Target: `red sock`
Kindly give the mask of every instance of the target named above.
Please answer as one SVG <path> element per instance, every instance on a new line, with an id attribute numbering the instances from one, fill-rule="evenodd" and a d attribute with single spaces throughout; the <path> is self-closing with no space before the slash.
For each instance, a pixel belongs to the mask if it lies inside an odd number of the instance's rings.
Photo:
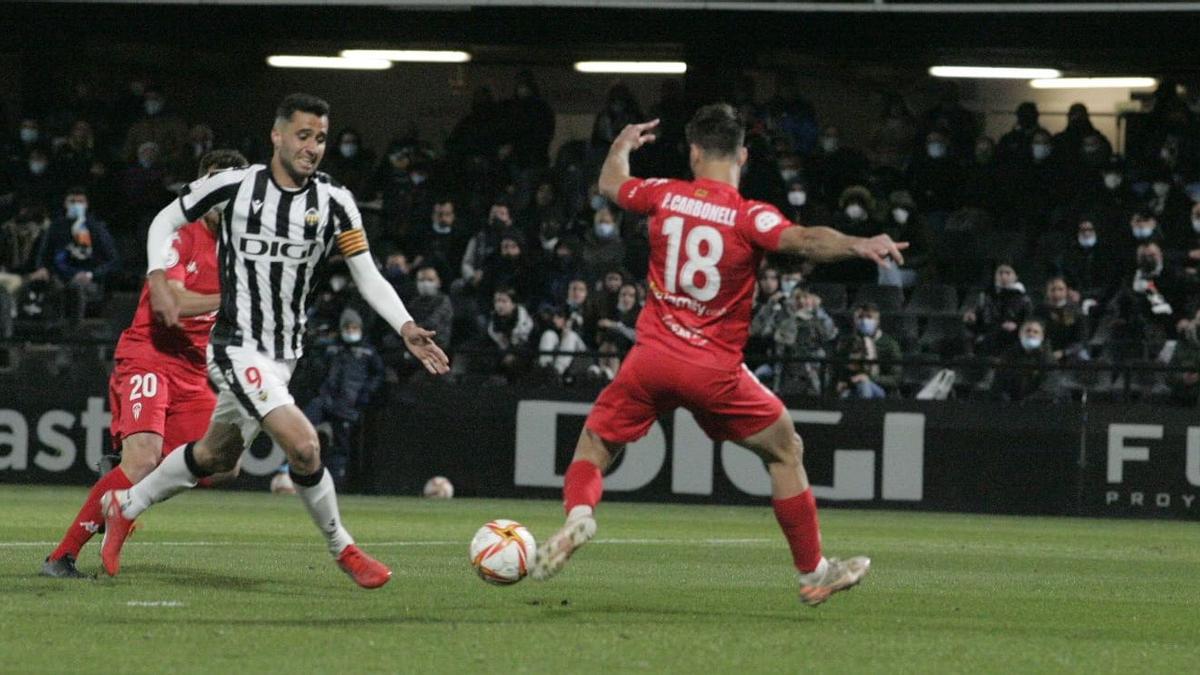
<path id="1" fill-rule="evenodd" d="M 810 488 L 802 493 L 786 499 L 772 501 L 774 512 L 791 550 L 796 568 L 803 573 L 811 572 L 819 565 L 821 558 L 821 543 L 816 504 Z"/>
<path id="2" fill-rule="evenodd" d="M 587 460 L 575 460 L 569 466 L 564 477 L 564 503 L 565 509 L 568 514 L 574 506 L 585 505 L 594 508 L 600 500 L 603 490 L 602 477 L 599 467 Z"/>
<path id="3" fill-rule="evenodd" d="M 68 553 L 77 559 L 81 549 L 91 538 L 103 522 L 100 503 L 101 496 L 109 490 L 128 489 L 133 485 L 119 466 L 99 479 L 89 493 L 81 509 L 67 530 L 59 545 L 49 557 L 55 561 Z"/>

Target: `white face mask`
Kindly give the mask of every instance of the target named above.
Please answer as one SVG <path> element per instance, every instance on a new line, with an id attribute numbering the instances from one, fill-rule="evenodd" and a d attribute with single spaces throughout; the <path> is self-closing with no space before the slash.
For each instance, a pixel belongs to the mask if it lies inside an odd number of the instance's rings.
<path id="1" fill-rule="evenodd" d="M 602 239 L 607 239 L 613 237 L 616 232 L 616 227 L 614 223 L 606 222 L 600 222 L 595 224 L 594 231 L 595 229 L 596 236 Z"/>
<path id="2" fill-rule="evenodd" d="M 30 144 L 35 143 L 39 137 L 39 132 L 37 128 L 24 127 L 20 129 L 20 139 L 23 143 Z"/>
<path id="3" fill-rule="evenodd" d="M 589 203 L 593 211 L 597 211 L 603 208 L 607 205 L 607 199 L 602 195 L 598 194 L 591 197 Z"/>
<path id="4" fill-rule="evenodd" d="M 87 210 L 87 204 L 78 202 L 74 202 L 67 205 L 66 210 L 67 215 L 70 220 L 75 221 L 83 220 L 86 216 Z"/>
<path id="5" fill-rule="evenodd" d="M 438 282 L 430 280 L 419 280 L 416 284 L 418 293 L 423 296 L 433 296 L 437 294 L 439 289 L 438 286 Z"/>
<path id="6" fill-rule="evenodd" d="M 362 338 L 362 333 L 359 331 L 341 331 L 341 337 L 344 342 L 351 344 L 359 343 Z"/>
<path id="7" fill-rule="evenodd" d="M 927 152 L 929 157 L 933 159 L 939 159 L 945 156 L 947 149 L 945 143 L 935 143 L 937 142 L 927 144 Z"/>
<path id="8" fill-rule="evenodd" d="M 1051 153 L 1051 146 L 1044 144 L 1035 144 L 1031 146 L 1033 159 L 1040 161 L 1046 159 Z"/>
<path id="9" fill-rule="evenodd" d="M 1166 196 L 1170 190 L 1170 183 L 1156 182 L 1152 184 L 1152 189 L 1155 195 L 1161 198 Z"/>
<path id="10" fill-rule="evenodd" d="M 425 174 L 416 173 L 410 174 L 410 179 L 414 186 L 418 186 L 425 182 L 426 178 Z"/>
<path id="11" fill-rule="evenodd" d="M 347 279 L 341 275 L 333 275 L 329 281 L 330 289 L 336 294 L 345 288 L 347 284 Z"/>
<path id="12" fill-rule="evenodd" d="M 1039 349 L 1043 342 L 1043 338 L 1035 336 L 1021 336 L 1021 344 L 1026 351 L 1033 351 Z"/>
<path id="13" fill-rule="evenodd" d="M 903 208 L 895 208 L 892 212 L 893 218 L 897 224 L 903 225 L 907 223 L 910 214 L 908 210 Z"/>
<path id="14" fill-rule="evenodd" d="M 798 284 L 798 280 L 794 279 L 795 278 L 789 279 L 786 278 L 780 281 L 780 289 L 785 296 L 790 296 L 792 292 Z"/>
<path id="15" fill-rule="evenodd" d="M 342 155 L 347 158 L 353 158 L 358 153 L 358 145 L 355 143 L 341 143 L 339 148 Z"/>
<path id="16" fill-rule="evenodd" d="M 780 172 L 780 176 L 784 183 L 790 182 L 792 180 L 798 175 L 798 170 L 794 169 L 782 169 Z"/>
<path id="17" fill-rule="evenodd" d="M 866 211 L 863 206 L 856 204 L 850 204 L 845 209 L 845 213 L 848 218 L 854 221 L 860 221 L 866 218 Z"/>
<path id="18" fill-rule="evenodd" d="M 1148 239 L 1153 235 L 1154 227 L 1146 226 L 1134 226 L 1132 229 L 1133 236 L 1139 240 L 1144 240 Z"/>
<path id="19" fill-rule="evenodd" d="M 1193 231 L 1200 234 L 1200 217 L 1193 216 L 1191 220 Z"/>
<path id="20" fill-rule="evenodd" d="M 47 167 L 47 162 L 39 160 L 29 161 L 29 170 L 34 175 L 42 175 L 45 171 Z"/>
<path id="21" fill-rule="evenodd" d="M 875 334 L 877 327 L 877 320 L 872 318 L 865 318 L 865 317 L 858 320 L 857 324 L 857 328 L 860 334 L 864 336 L 872 336 Z"/>
<path id="22" fill-rule="evenodd" d="M 148 116 L 153 116 L 159 114 L 163 107 L 163 102 L 158 100 L 147 100 L 144 104 L 144 108 Z"/>
<path id="23" fill-rule="evenodd" d="M 1107 173 L 1103 178 L 1105 186 L 1110 190 L 1114 190 L 1122 184 L 1123 180 L 1122 174 L 1114 173 Z"/>
<path id="24" fill-rule="evenodd" d="M 836 152 L 839 146 L 839 139 L 835 137 L 825 137 L 827 138 L 822 138 L 820 142 L 822 150 L 826 153 L 831 153 Z"/>
<path id="25" fill-rule="evenodd" d="M 1086 248 L 1091 248 L 1095 246 L 1097 242 L 1097 238 L 1095 234 L 1091 234 L 1087 235 L 1079 235 L 1077 239 L 1081 247 Z"/>
<path id="26" fill-rule="evenodd" d="M 793 190 L 788 193 L 787 199 L 790 205 L 797 207 L 805 205 L 807 196 L 805 190 Z"/>

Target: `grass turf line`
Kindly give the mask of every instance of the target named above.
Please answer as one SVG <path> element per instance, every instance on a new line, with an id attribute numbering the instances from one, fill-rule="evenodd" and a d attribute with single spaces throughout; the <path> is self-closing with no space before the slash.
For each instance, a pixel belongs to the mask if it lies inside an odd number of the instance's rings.
<path id="1" fill-rule="evenodd" d="M 0 596 L 0 672 L 484 672 L 1063 672 L 1185 672 L 1200 660 L 1196 618 L 1200 600 L 1200 539 L 1195 523 L 1019 518 L 824 509 L 824 545 L 829 555 L 868 554 L 874 570 L 861 587 L 814 610 L 800 606 L 787 550 L 768 508 L 603 503 L 599 512 L 601 542 L 588 546 L 555 580 L 496 589 L 475 578 L 467 563 L 467 544 L 475 529 L 491 518 L 516 518 L 544 538 L 562 521 L 558 503 L 539 501 L 457 500 L 442 502 L 398 498 L 342 497 L 346 525 L 367 550 L 394 567 L 394 580 L 380 591 L 361 591 L 336 569 L 295 497 L 197 490 L 151 510 L 124 554 L 121 577 L 86 583 L 35 577 L 39 562 L 52 548 L 19 544 L 56 539 L 85 494 L 80 488 L 0 487 Z M 81 570 L 99 571 L 97 537 L 82 555 Z"/>

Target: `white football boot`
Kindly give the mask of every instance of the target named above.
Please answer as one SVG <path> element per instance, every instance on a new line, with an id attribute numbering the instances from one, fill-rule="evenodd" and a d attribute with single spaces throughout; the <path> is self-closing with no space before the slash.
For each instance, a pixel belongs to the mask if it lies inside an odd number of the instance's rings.
<path id="1" fill-rule="evenodd" d="M 815 606 L 824 602 L 834 593 L 852 588 L 861 582 L 870 569 L 871 560 L 867 557 L 859 556 L 844 560 L 829 558 L 824 561 L 824 565 L 813 572 L 800 575 L 800 589 L 799 594 L 801 601 L 810 606 Z"/>
<path id="2" fill-rule="evenodd" d="M 530 572 L 530 577 L 539 581 L 548 579 L 561 571 L 573 553 L 594 537 L 598 526 L 592 514 L 586 514 L 567 519 L 564 525 L 554 534 L 538 547 Z"/>

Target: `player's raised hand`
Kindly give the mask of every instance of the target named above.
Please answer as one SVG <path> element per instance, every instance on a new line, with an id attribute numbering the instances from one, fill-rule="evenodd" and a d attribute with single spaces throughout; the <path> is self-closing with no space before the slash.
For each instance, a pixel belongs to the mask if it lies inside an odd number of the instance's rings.
<path id="1" fill-rule="evenodd" d="M 644 123 L 632 124 L 626 125 L 614 141 L 614 145 L 619 144 L 627 145 L 630 150 L 636 150 L 648 143 L 656 141 L 656 135 L 652 133 L 659 123 L 660 119 L 655 119 Z"/>
<path id="2" fill-rule="evenodd" d="M 159 322 L 168 327 L 175 327 L 179 325 L 180 307 L 177 297 L 170 287 L 162 270 L 155 270 L 148 276 L 147 281 L 150 303 L 153 315 Z"/>
<path id="3" fill-rule="evenodd" d="M 433 338 L 437 334 L 433 331 L 427 330 L 410 321 L 402 326 L 401 334 L 407 348 L 430 373 L 435 375 L 448 373 L 449 369 L 449 359 L 442 349 L 437 345 Z"/>
<path id="4" fill-rule="evenodd" d="M 908 248 L 908 242 L 895 242 L 887 234 L 881 234 L 873 237 L 861 240 L 854 245 L 853 250 L 858 257 L 871 260 L 881 266 L 902 265 L 904 261 L 901 251 Z"/>

